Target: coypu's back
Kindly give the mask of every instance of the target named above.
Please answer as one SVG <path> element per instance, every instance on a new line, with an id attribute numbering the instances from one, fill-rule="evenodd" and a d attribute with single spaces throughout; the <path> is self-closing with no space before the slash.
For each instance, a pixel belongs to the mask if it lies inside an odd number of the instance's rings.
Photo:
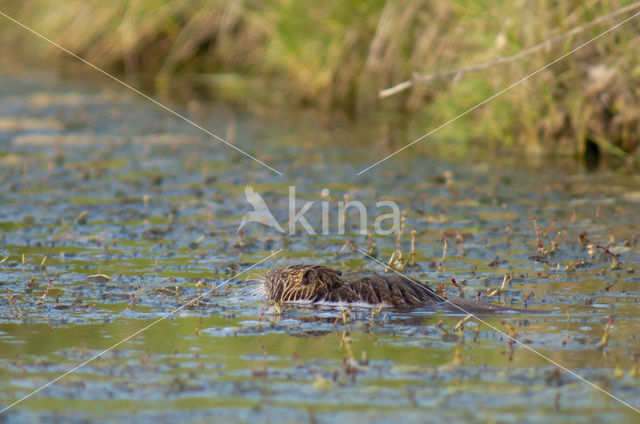
<path id="1" fill-rule="evenodd" d="M 435 293 L 429 286 L 412 279 L 398 275 L 374 275 L 346 282 L 350 289 L 358 295 L 358 300 L 362 302 L 373 304 L 386 304 L 391 305 L 397 308 L 416 307 L 443 302 L 442 298 Z"/>

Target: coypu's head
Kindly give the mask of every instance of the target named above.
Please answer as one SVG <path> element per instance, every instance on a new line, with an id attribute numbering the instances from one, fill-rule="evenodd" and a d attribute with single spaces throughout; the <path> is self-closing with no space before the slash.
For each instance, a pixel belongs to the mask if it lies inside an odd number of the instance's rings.
<path id="1" fill-rule="evenodd" d="M 319 265 L 295 265 L 277 268 L 267 273 L 265 279 L 264 284 L 266 299 L 276 302 L 283 302 L 299 300 L 319 301 L 324 299 L 330 291 L 345 284 L 341 276 L 341 271 L 329 268 Z"/>

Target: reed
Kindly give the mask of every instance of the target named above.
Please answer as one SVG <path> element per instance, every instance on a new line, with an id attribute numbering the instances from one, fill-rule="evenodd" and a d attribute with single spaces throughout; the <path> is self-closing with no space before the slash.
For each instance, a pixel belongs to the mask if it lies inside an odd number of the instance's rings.
<path id="1" fill-rule="evenodd" d="M 349 0 L 244 0 L 198 0 L 64 1 L 26 0 L 19 2 L 0 0 L 1 10 L 100 67 L 131 78 L 142 75 L 152 78 L 152 88 L 160 95 L 171 93 L 176 84 L 187 84 L 210 98 L 285 107 L 311 107 L 322 110 L 343 110 L 356 117 L 403 124 L 408 129 L 398 144 L 403 144 L 454 117 L 629 16 L 640 11 L 640 3 L 616 0 L 590 1 L 522 0 L 518 1 L 460 0 L 452 3 L 430 0 L 365 1 Z M 485 143 L 536 152 L 582 153 L 589 142 L 617 156 L 628 157 L 638 150 L 640 109 L 640 45 L 637 41 L 638 17 L 434 134 L 436 138 L 464 146 Z M 0 17 L 1 47 L 47 63 L 64 63 L 73 59 L 7 20 Z M 393 96 L 381 98 L 378 93 L 401 82 L 436 73 L 444 76 L 415 83 Z M 534 46 L 554 39 L 543 48 Z"/>

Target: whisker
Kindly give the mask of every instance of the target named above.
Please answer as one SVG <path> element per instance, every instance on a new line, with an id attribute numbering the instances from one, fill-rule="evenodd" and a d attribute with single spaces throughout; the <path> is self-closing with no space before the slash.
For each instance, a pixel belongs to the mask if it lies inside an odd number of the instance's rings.
<path id="1" fill-rule="evenodd" d="M 265 294 L 265 289 L 263 284 L 257 284 L 250 292 L 251 296 L 255 297 L 262 296 L 260 295 L 264 296 L 266 293 Z"/>

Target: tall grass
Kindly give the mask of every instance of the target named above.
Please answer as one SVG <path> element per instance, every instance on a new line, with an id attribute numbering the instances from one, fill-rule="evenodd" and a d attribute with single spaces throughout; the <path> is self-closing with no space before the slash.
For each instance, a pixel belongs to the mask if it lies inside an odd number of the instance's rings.
<path id="1" fill-rule="evenodd" d="M 0 0 L 2 10 L 95 64 L 119 73 L 152 75 L 156 91 L 166 94 L 176 81 L 188 81 L 214 97 L 289 107 L 311 107 L 327 110 L 340 108 L 362 119 L 401 118 L 410 135 L 418 135 L 454 117 L 630 15 L 618 17 L 512 63 L 451 79 L 441 79 L 417 85 L 395 96 L 383 99 L 378 98 L 378 91 L 412 77 L 413 73 L 429 74 L 488 61 L 513 54 L 631 3 L 627 1 L 487 0 L 438 1 L 434 0 L 363 1 L 353 0 L 229 0 L 118 0 L 110 1 L 64 0 L 24 0 L 20 3 Z M 640 23 L 635 19 L 438 132 L 435 136 L 447 140 L 506 144 L 531 151 L 581 152 L 588 140 L 620 156 L 630 155 L 640 147 L 640 43 L 637 36 Z M 19 48 L 24 54 L 40 58 L 44 62 L 70 60 L 66 55 L 9 22 L 0 20 L 4 48 Z"/>

